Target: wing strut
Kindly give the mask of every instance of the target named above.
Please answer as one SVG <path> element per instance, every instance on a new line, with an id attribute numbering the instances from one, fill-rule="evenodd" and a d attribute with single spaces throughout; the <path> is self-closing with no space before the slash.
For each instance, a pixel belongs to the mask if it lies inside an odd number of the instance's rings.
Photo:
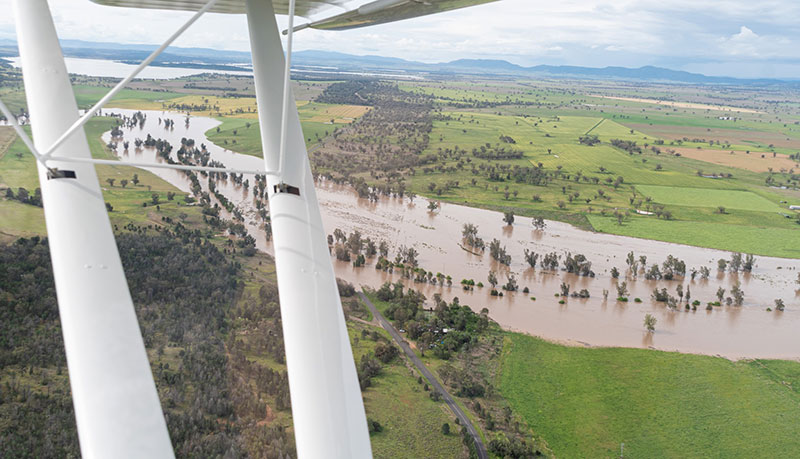
<path id="1" fill-rule="evenodd" d="M 358 458 L 371 457 L 371 449 L 361 393 L 327 244 L 297 110 L 284 110 L 282 95 L 285 90 L 291 107 L 294 101 L 289 84 L 284 87 L 285 60 L 271 0 L 247 0 L 246 4 L 262 142 L 266 170 L 280 170 L 280 177 L 267 177 L 276 266 L 296 443 L 299 458 Z M 281 140 L 283 136 L 286 153 L 281 166 Z"/>
<path id="2" fill-rule="evenodd" d="M 67 165 L 72 170 L 50 177 L 47 168 L 39 162 L 38 169 L 71 388 L 82 454 L 85 458 L 173 457 L 172 447 L 131 298 L 93 164 L 64 163 L 52 161 L 53 166 Z M 46 0 L 14 0 L 19 50 L 35 145 L 40 150 L 53 144 L 60 133 L 65 132 L 78 120 L 78 110 L 49 8 Z M 59 157 L 91 159 L 88 142 L 82 129 L 77 129 L 52 151 Z"/>

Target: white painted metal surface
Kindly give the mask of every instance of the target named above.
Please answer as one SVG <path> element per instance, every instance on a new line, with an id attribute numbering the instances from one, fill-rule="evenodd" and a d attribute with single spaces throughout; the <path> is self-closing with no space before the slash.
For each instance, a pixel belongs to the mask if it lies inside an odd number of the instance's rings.
<path id="1" fill-rule="evenodd" d="M 493 2 L 499 0 L 376 0 L 349 11 L 330 17 L 318 20 L 302 26 L 326 30 L 345 30 L 387 23 L 444 12 L 476 5 Z"/>
<path id="2" fill-rule="evenodd" d="M 113 6 L 191 11 L 197 11 L 205 4 L 206 0 L 91 0 L 96 3 Z M 324 10 L 332 6 L 342 7 L 351 0 L 296 0 L 296 14 L 303 16 L 308 16 Z M 246 13 L 246 0 L 221 0 L 209 11 L 217 13 Z M 273 0 L 274 11 L 278 14 L 287 14 L 290 0 Z"/>
<path id="3" fill-rule="evenodd" d="M 279 292 L 296 442 L 300 458 L 356 458 L 371 457 L 371 449 L 362 398 L 321 218 L 297 110 L 291 110 L 287 121 L 286 156 L 281 178 L 267 177 Z M 280 154 L 284 55 L 272 5 L 269 0 L 247 0 L 248 18 L 263 150 L 267 171 L 279 168 Z M 276 193 L 274 187 L 282 182 L 299 189 L 300 196 L 286 192 Z"/>
<path id="4" fill-rule="evenodd" d="M 87 458 L 173 457 L 172 448 L 125 277 L 94 167 L 90 164 L 61 163 L 53 161 L 50 166 L 74 170 L 78 178 L 47 180 L 47 169 L 39 165 L 39 174 L 61 320 L 82 455 Z M 78 111 L 49 9 L 46 0 L 14 0 L 17 35 L 35 144 L 39 149 L 46 148 L 78 118 Z M 89 158 L 90 154 L 84 131 L 79 130 L 54 151 L 55 156 Z"/>

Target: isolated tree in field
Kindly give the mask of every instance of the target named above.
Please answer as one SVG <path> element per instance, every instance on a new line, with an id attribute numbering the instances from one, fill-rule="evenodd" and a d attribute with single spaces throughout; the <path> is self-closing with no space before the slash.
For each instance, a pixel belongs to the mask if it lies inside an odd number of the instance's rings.
<path id="1" fill-rule="evenodd" d="M 121 185 L 124 189 L 127 186 L 128 182 L 128 180 L 126 179 L 122 179 L 120 182 Z"/>
<path id="2" fill-rule="evenodd" d="M 717 211 L 717 213 L 722 214 L 726 214 L 726 208 L 723 206 L 718 206 Z"/>
<path id="3" fill-rule="evenodd" d="M 153 193 L 151 196 L 152 202 L 154 205 L 158 205 L 160 201 L 159 199 L 160 199 L 159 195 L 157 193 Z"/>
<path id="4" fill-rule="evenodd" d="M 450 433 L 450 428 L 449 423 L 444 423 L 442 426 L 441 430 L 443 435 L 449 435 Z"/>
<path id="5" fill-rule="evenodd" d="M 140 181 L 138 177 L 138 174 L 134 174 L 132 178 L 132 182 L 134 185 L 134 186 L 138 185 L 138 184 Z"/>
<path id="6" fill-rule="evenodd" d="M 515 218 L 513 212 L 508 211 L 504 213 L 503 221 L 508 225 L 513 225 Z"/>
<path id="7" fill-rule="evenodd" d="M 110 187 L 113 187 L 115 182 L 115 179 L 113 178 L 108 178 L 106 180 Z"/>
<path id="8" fill-rule="evenodd" d="M 655 327 L 657 323 L 657 319 L 652 315 L 648 313 L 645 317 L 644 320 L 644 325 L 647 330 L 649 333 L 653 333 L 655 331 Z"/>

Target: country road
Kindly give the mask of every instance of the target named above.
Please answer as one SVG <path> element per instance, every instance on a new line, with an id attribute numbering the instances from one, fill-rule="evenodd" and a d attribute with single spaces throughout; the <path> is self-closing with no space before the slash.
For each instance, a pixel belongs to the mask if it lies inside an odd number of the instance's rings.
<path id="1" fill-rule="evenodd" d="M 480 436 L 470 420 L 458 405 L 452 397 L 445 389 L 413 351 L 392 324 L 384 318 L 374 305 L 362 292 L 358 292 L 359 296 L 365 303 L 368 307 L 381 326 L 388 332 L 418 369 L 425 377 L 433 387 L 437 391 L 441 394 L 447 405 L 460 421 L 461 425 L 466 426 L 467 430 L 474 440 L 479 459 L 488 459 L 488 455 L 484 445 Z"/>

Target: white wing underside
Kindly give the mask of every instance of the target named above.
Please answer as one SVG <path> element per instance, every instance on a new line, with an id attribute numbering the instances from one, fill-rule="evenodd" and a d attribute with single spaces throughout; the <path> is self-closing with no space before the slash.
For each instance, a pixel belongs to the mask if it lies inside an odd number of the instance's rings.
<path id="1" fill-rule="evenodd" d="M 199 11 L 209 0 L 90 0 L 95 3 L 112 6 L 136 8 L 157 9 L 189 11 Z M 295 15 L 306 17 L 322 11 L 332 6 L 342 7 L 351 0 L 296 0 Z M 220 0 L 208 11 L 215 13 L 242 14 L 247 13 L 246 0 Z M 276 14 L 288 14 L 289 0 L 273 0 L 272 4 Z"/>
<path id="2" fill-rule="evenodd" d="M 498 0 L 376 0 L 340 14 L 311 22 L 308 27 L 325 30 L 345 30 L 393 22 L 467 7 L 496 1 Z M 96 3 L 113 6 L 142 8 L 197 11 L 205 5 L 206 0 L 90 0 Z M 353 1 L 350 0 L 296 0 L 296 15 L 308 17 L 325 10 L 332 6 L 342 8 Z M 245 0 L 221 0 L 209 11 L 220 13 L 246 13 Z M 273 6 L 276 14 L 288 14 L 288 0 L 273 0 Z"/>

